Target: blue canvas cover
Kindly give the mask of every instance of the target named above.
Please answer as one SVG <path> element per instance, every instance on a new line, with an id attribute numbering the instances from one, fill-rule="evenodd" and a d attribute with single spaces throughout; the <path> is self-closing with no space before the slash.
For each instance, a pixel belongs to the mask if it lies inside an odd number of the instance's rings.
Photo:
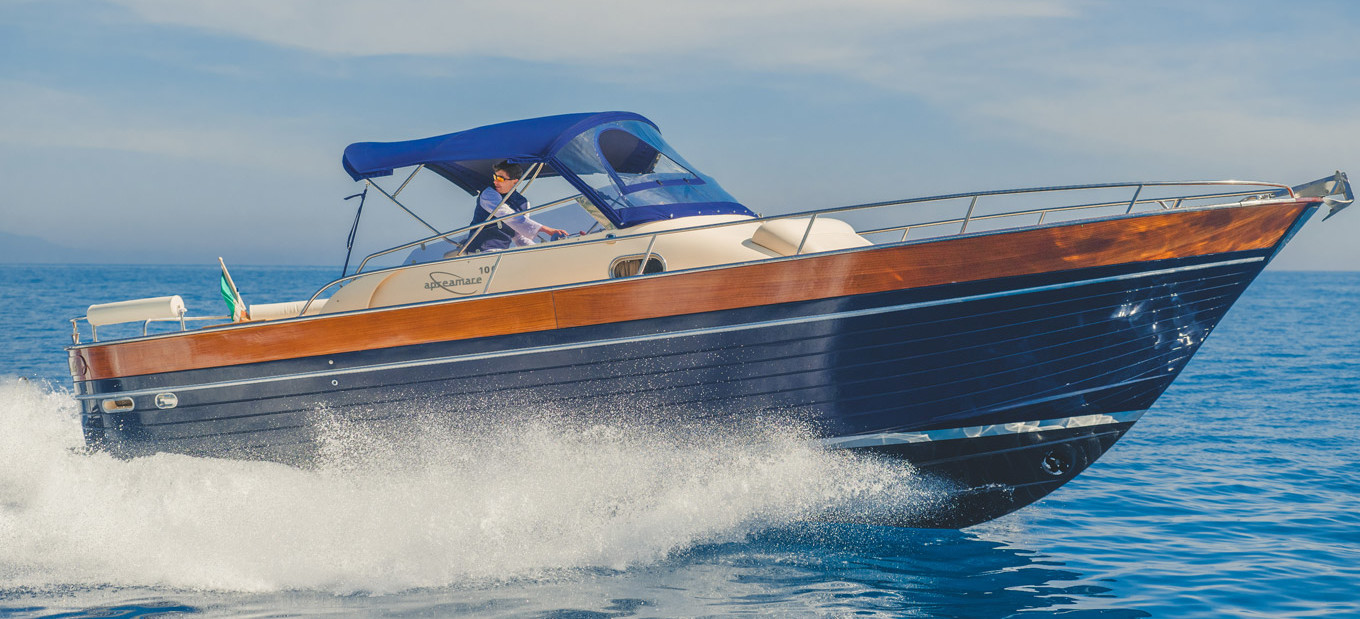
<path id="1" fill-rule="evenodd" d="M 559 115 L 501 123 L 450 134 L 401 142 L 363 142 L 347 146 L 341 163 L 355 181 L 391 175 L 395 169 L 422 164 L 474 196 L 491 184 L 492 166 L 503 159 L 522 164 L 546 163 L 540 176 L 562 176 L 585 195 L 619 228 L 649 221 L 695 215 L 728 213 L 754 215 L 729 195 L 712 179 L 697 172 L 666 145 L 654 123 L 639 114 L 618 111 Z"/>

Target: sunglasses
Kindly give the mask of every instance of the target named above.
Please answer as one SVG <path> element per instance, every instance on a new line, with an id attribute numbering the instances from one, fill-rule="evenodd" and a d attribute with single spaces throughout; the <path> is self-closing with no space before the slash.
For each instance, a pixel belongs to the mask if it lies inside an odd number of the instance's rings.
<path id="1" fill-rule="evenodd" d="M 502 175 L 498 173 L 493 176 L 493 182 L 504 182 L 514 180 L 516 180 Z"/>

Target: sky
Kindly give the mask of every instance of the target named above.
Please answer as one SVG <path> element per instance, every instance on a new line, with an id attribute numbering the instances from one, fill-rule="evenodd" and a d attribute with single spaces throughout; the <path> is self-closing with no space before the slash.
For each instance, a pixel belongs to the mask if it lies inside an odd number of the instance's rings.
<path id="1" fill-rule="evenodd" d="M 416 139 L 521 118 L 573 112 L 629 110 L 651 118 L 684 157 L 762 215 L 973 190 L 1150 180 L 1254 179 L 1298 185 L 1342 170 L 1360 174 L 1360 2 L 1334 1 L 840 0 L 629 2 L 618 0 L 475 2 L 429 0 L 207 0 L 0 0 L 0 243 L 58 245 L 73 263 L 100 260 L 163 263 L 340 265 L 356 203 L 342 199 L 362 189 L 341 170 L 340 154 L 350 142 Z M 1271 268 L 1360 271 L 1360 207 L 1307 225 Z M 369 199 L 354 252 L 361 255 L 423 236 L 425 231 L 390 204 Z M 402 202 L 442 229 L 465 225 L 474 200 L 427 177 Z"/>

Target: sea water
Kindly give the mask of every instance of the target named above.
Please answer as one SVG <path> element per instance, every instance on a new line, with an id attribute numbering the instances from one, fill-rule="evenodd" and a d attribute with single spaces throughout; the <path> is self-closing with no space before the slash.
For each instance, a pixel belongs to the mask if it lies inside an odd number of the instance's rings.
<path id="1" fill-rule="evenodd" d="M 216 268 L 0 265 L 0 617 L 315 616 L 643 617 L 724 615 L 983 617 L 1017 616 L 1218 617 L 1360 616 L 1360 273 L 1266 272 L 1244 295 L 1169 391 L 1115 448 L 1073 482 L 1022 511 L 960 532 L 818 523 L 836 510 L 931 501 L 933 491 L 906 466 L 812 448 L 799 427 L 705 431 L 574 423 L 569 410 L 545 409 L 506 426 L 432 430 L 395 446 L 336 428 L 332 456 L 318 469 L 163 455 L 124 461 L 84 450 L 61 347 L 70 343 L 70 322 L 92 303 L 180 293 L 194 314 L 222 313 Z M 325 269 L 241 268 L 232 271 L 248 303 L 302 300 L 338 274 Z"/>

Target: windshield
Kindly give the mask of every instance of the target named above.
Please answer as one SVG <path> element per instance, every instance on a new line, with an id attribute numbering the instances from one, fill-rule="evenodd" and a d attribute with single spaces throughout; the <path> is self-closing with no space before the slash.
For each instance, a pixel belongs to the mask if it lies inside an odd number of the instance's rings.
<path id="1" fill-rule="evenodd" d="M 556 153 L 555 158 L 576 177 L 594 189 L 608 208 L 616 212 L 625 224 L 681 216 L 715 213 L 750 213 L 711 178 L 698 172 L 674 151 L 650 124 L 636 121 L 621 121 L 598 125 L 578 135 Z"/>
<path id="2" fill-rule="evenodd" d="M 668 184 L 705 184 L 702 179 L 651 144 L 626 131 L 619 129 L 607 129 L 599 133 L 598 142 L 600 154 L 619 179 L 625 194 Z"/>

